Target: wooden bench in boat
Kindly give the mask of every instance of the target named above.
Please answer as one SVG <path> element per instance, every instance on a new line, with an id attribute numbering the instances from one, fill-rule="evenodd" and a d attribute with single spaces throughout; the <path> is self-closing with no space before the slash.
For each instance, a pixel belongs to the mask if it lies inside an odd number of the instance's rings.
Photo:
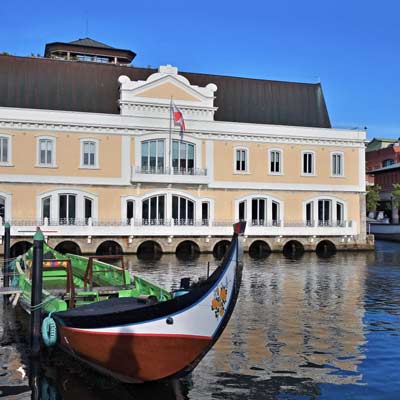
<path id="1" fill-rule="evenodd" d="M 123 286 L 101 286 L 97 287 L 93 287 L 91 290 L 87 289 L 75 289 L 75 295 L 78 296 L 81 292 L 83 296 L 87 293 L 89 297 L 89 294 L 94 292 L 100 295 L 114 294 L 118 294 L 118 292 L 122 290 L 131 289 L 131 287 Z M 49 293 L 55 296 L 64 296 L 68 294 L 70 294 L 64 289 L 46 289 Z"/>

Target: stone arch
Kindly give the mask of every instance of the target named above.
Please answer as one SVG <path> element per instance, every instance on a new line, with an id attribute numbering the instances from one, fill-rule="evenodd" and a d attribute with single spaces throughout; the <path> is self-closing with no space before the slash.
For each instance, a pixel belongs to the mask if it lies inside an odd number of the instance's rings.
<path id="1" fill-rule="evenodd" d="M 69 253 L 72 254 L 80 255 L 82 254 L 80 246 L 75 242 L 74 241 L 66 240 L 67 241 L 63 241 L 59 242 L 55 248 L 55 250 L 63 254 Z"/>
<path id="2" fill-rule="evenodd" d="M 177 245 L 175 253 L 178 258 L 189 259 L 197 258 L 198 257 L 200 253 L 200 249 L 199 245 L 195 242 L 191 240 L 184 240 Z"/>
<path id="3" fill-rule="evenodd" d="M 117 242 L 113 240 L 108 240 L 103 242 L 97 247 L 96 251 L 96 255 L 122 255 L 123 253 L 123 249 L 121 245 Z"/>
<path id="4" fill-rule="evenodd" d="M 322 240 L 317 244 L 316 248 L 316 252 L 318 256 L 323 257 L 329 257 L 335 254 L 337 249 L 335 245 L 332 241 L 328 240 Z"/>
<path id="5" fill-rule="evenodd" d="M 288 240 L 283 247 L 283 254 L 288 257 L 292 258 L 296 258 L 301 256 L 303 255 L 305 250 L 303 245 L 300 241 L 296 240 Z"/>
<path id="6" fill-rule="evenodd" d="M 157 260 L 161 258 L 163 251 L 161 246 L 158 242 L 151 240 L 146 240 L 139 245 L 137 249 L 137 256 L 139 259 L 148 260 Z"/>
<path id="7" fill-rule="evenodd" d="M 220 240 L 222 241 L 218 241 L 214 246 L 213 251 L 213 256 L 217 259 L 222 259 L 224 256 L 229 247 L 230 243 L 230 241 L 226 240 Z"/>
<path id="8" fill-rule="evenodd" d="M 10 248 L 10 257 L 13 258 L 17 257 L 25 253 L 31 248 L 32 244 L 31 242 L 22 240 L 22 241 L 15 242 Z"/>
<path id="9" fill-rule="evenodd" d="M 249 247 L 249 254 L 251 258 L 258 259 L 264 258 L 268 257 L 271 253 L 271 248 L 267 242 L 262 240 L 254 240 Z"/>

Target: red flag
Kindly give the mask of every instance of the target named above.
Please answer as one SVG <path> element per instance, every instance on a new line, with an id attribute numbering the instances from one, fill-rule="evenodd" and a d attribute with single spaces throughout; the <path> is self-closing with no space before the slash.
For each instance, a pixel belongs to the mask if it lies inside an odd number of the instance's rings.
<path id="1" fill-rule="evenodd" d="M 174 125 L 180 127 L 180 131 L 181 135 L 184 133 L 185 129 L 185 122 L 182 113 L 174 103 L 172 101 L 171 106 L 172 104 L 172 109 Z"/>

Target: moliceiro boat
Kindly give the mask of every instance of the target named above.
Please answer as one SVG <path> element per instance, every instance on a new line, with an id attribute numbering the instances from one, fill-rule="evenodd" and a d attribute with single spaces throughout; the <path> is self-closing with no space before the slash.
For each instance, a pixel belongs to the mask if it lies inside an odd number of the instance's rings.
<path id="1" fill-rule="evenodd" d="M 229 247 L 221 263 L 210 276 L 190 284 L 190 278 L 181 279 L 181 289 L 171 293 L 137 276 L 132 278 L 124 266 L 118 267 L 92 257 L 87 258 L 70 254 L 62 255 L 44 244 L 42 310 L 45 317 L 43 331 L 47 344 L 55 343 L 73 356 L 89 364 L 101 372 L 126 382 L 141 382 L 180 377 L 192 371 L 220 337 L 232 314 L 238 297 L 242 272 L 242 238 L 246 223 L 241 222 L 234 225 L 234 233 Z M 29 313 L 30 307 L 32 250 L 17 258 L 12 265 L 15 274 L 13 284 L 18 285 L 22 292 L 20 303 Z"/>

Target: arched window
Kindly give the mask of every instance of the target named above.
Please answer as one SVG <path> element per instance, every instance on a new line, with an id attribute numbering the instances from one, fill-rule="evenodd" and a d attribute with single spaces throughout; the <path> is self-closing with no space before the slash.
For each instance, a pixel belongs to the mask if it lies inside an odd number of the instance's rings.
<path id="1" fill-rule="evenodd" d="M 283 213 L 283 202 L 271 196 L 265 196 L 250 195 L 235 201 L 235 220 L 248 220 L 250 225 L 273 226 L 280 226 Z"/>
<path id="2" fill-rule="evenodd" d="M 184 197 L 173 195 L 172 198 L 172 217 L 174 221 L 175 225 L 192 225 L 195 217 L 194 212 L 194 202 Z"/>
<path id="3" fill-rule="evenodd" d="M 43 222 L 47 220 L 48 223 L 54 225 L 60 224 L 61 225 L 76 225 L 88 224 L 90 219 L 97 217 L 97 196 L 90 193 L 79 190 L 71 189 L 73 190 L 57 190 L 44 193 L 38 197 L 38 207 L 37 216 Z"/>
<path id="4" fill-rule="evenodd" d="M 158 225 L 163 225 L 165 221 L 165 195 L 159 195 L 157 196 L 150 197 L 142 201 L 142 216 L 143 224 L 147 225 L 151 224 Z"/>
<path id="5" fill-rule="evenodd" d="M 332 197 L 326 196 L 320 197 L 309 200 L 303 203 L 303 215 L 304 221 L 307 226 L 343 226 L 346 218 L 346 203 L 342 200 Z"/>
<path id="6" fill-rule="evenodd" d="M 394 159 L 387 159 L 382 162 L 382 167 L 386 167 L 394 164 Z"/>
<path id="7" fill-rule="evenodd" d="M 186 142 L 179 140 L 173 140 L 172 145 L 172 165 L 174 174 L 194 174 L 195 158 L 195 145 L 192 143 Z"/>
<path id="8" fill-rule="evenodd" d="M 267 220 L 267 203 L 266 199 L 258 198 L 253 198 L 252 200 L 251 217 L 252 221 L 252 225 L 265 225 Z"/>
<path id="9" fill-rule="evenodd" d="M 157 139 L 153 140 L 141 141 L 141 173 L 164 173 L 165 165 L 165 143 L 164 139 Z"/>

